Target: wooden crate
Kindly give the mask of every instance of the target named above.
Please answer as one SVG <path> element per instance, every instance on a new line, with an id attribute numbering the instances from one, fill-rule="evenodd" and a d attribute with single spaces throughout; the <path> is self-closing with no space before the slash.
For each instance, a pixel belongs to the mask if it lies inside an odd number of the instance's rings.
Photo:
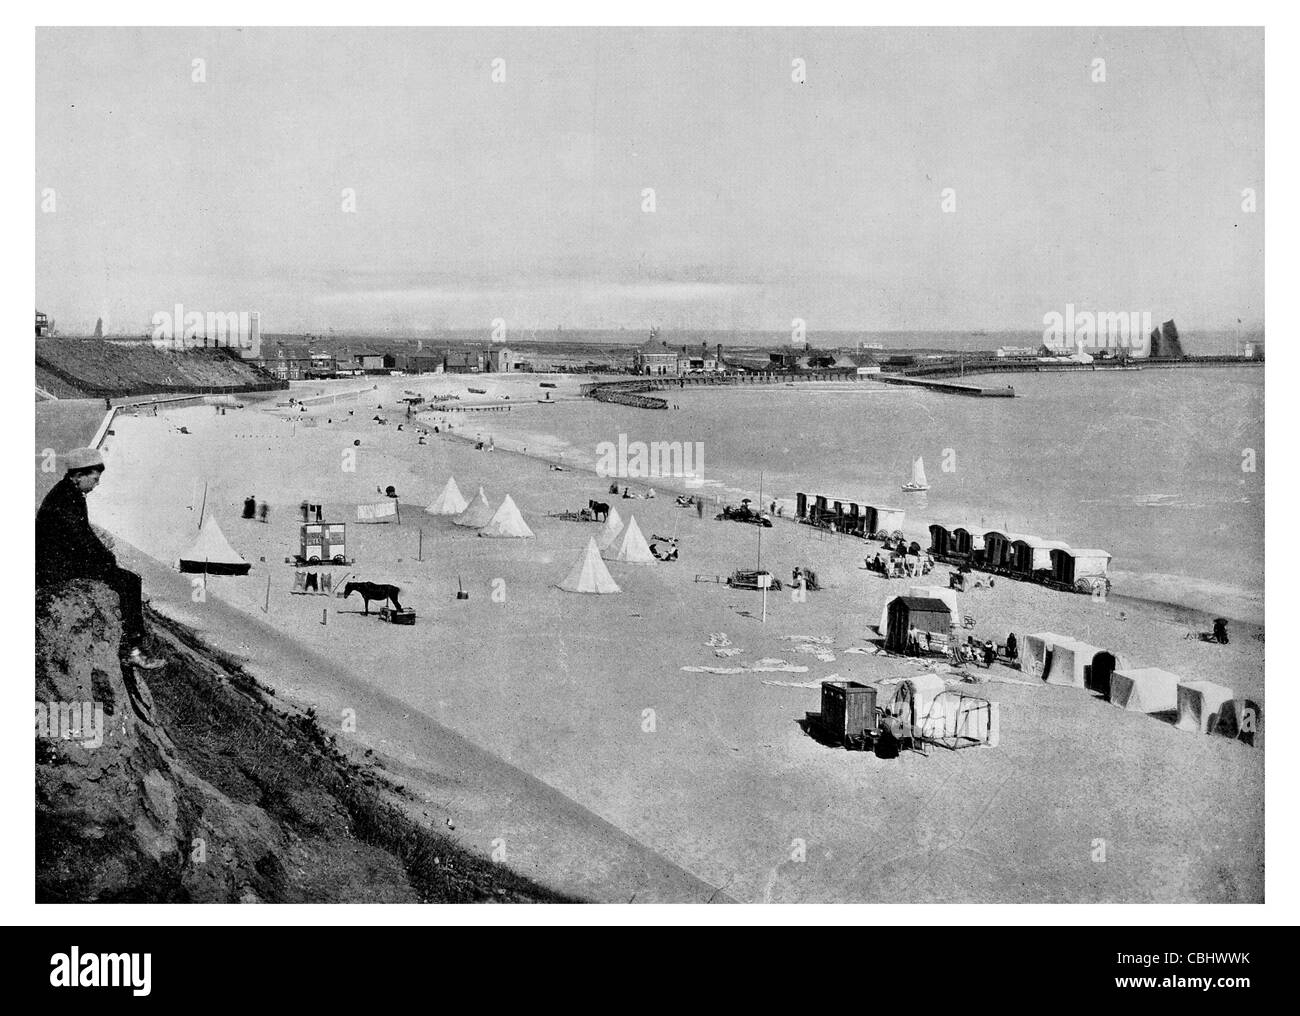
<path id="1" fill-rule="evenodd" d="M 841 681 L 822 683 L 821 722 L 829 734 L 842 739 L 854 738 L 874 726 L 877 688 L 853 681 Z"/>

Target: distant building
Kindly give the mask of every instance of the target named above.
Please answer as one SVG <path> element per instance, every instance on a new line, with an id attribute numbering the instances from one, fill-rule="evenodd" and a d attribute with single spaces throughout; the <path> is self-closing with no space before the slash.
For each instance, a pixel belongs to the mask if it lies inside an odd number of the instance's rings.
<path id="1" fill-rule="evenodd" d="M 437 373 L 443 370 L 443 355 L 418 351 L 399 358 L 399 365 L 409 373 Z"/>
<path id="2" fill-rule="evenodd" d="M 278 345 L 274 356 L 262 357 L 256 362 L 279 379 L 289 381 L 307 379 L 312 367 L 312 354 L 306 347 Z"/>
<path id="3" fill-rule="evenodd" d="M 996 350 L 996 356 L 1000 358 L 1014 357 L 1036 357 L 1040 351 L 1035 347 L 1001 346 Z"/>
<path id="4" fill-rule="evenodd" d="M 370 350 L 360 350 L 352 353 L 351 360 L 355 368 L 365 371 L 381 371 L 394 369 L 396 365 L 396 359 L 393 355 Z"/>
<path id="5" fill-rule="evenodd" d="M 659 340 L 657 332 L 652 332 L 651 339 L 633 351 L 633 365 L 635 373 L 654 375 L 678 375 L 681 371 L 679 351 L 669 348 L 666 341 Z"/>
<path id="6" fill-rule="evenodd" d="M 35 337 L 41 337 L 48 336 L 50 332 L 49 322 L 46 314 L 37 310 L 35 313 Z"/>
<path id="7" fill-rule="evenodd" d="M 484 358 L 482 353 L 471 351 L 447 351 L 443 356 L 444 372 L 449 373 L 477 373 L 484 370 Z"/>
<path id="8" fill-rule="evenodd" d="M 488 355 L 488 370 L 495 372 L 509 373 L 513 370 L 520 370 L 524 369 L 520 364 L 514 352 L 506 346 L 493 346 Z"/>
<path id="9" fill-rule="evenodd" d="M 328 377 L 335 373 L 338 365 L 335 356 L 329 351 L 311 351 L 309 355 L 310 359 L 310 374 L 315 377 Z"/>

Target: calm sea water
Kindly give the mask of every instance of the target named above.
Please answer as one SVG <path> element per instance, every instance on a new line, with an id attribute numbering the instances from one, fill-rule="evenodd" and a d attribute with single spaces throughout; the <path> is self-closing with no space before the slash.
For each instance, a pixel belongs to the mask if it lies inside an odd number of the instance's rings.
<path id="1" fill-rule="evenodd" d="M 765 500 L 805 490 L 906 507 L 909 522 L 971 522 L 1109 550 L 1116 593 L 1175 602 L 1253 620 L 1263 620 L 1264 458 L 1264 371 L 1258 367 L 1011 376 L 1018 398 L 983 400 L 874 385 L 785 388 L 759 391 L 731 388 L 663 393 L 681 409 L 657 413 L 588 402 L 551 408 L 521 407 L 487 429 L 499 443 L 533 442 L 530 450 L 560 451 L 575 464 L 594 465 L 599 441 L 700 441 L 706 483 L 729 494 L 755 496 L 762 471 Z M 931 491 L 921 495 L 901 493 L 913 456 L 924 456 Z"/>

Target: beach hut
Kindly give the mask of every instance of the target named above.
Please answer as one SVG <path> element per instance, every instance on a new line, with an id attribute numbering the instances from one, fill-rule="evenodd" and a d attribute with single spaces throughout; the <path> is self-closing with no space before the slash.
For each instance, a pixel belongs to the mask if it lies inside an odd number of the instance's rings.
<path id="1" fill-rule="evenodd" d="M 567 577 L 559 584 L 559 588 L 570 592 L 594 594 L 610 594 L 622 592 L 620 588 L 610 574 L 601 557 L 594 538 L 590 538 L 586 549 L 570 571 Z"/>
<path id="2" fill-rule="evenodd" d="M 1179 729 L 1205 734 L 1217 730 L 1220 710 L 1235 697 L 1231 688 L 1208 681 L 1190 681 L 1179 683 L 1177 687 L 1177 714 L 1176 725 Z"/>
<path id="3" fill-rule="evenodd" d="M 911 586 L 905 595 L 917 598 L 926 598 L 942 600 L 950 609 L 953 625 L 960 623 L 961 614 L 958 608 L 957 593 L 953 588 L 934 586 Z M 887 633 L 889 606 L 894 601 L 902 596 L 890 597 L 882 607 L 881 618 L 877 631 L 883 635 Z"/>
<path id="4" fill-rule="evenodd" d="M 487 524 L 480 529 L 477 535 L 481 537 L 498 538 L 531 538 L 534 534 L 523 519 L 512 497 L 507 494 L 502 503 Z"/>
<path id="5" fill-rule="evenodd" d="M 985 545 L 983 563 L 985 568 L 996 571 L 1007 567 L 1011 552 L 1012 535 L 996 530 L 987 530 L 983 539 Z"/>
<path id="6" fill-rule="evenodd" d="M 1034 536 L 1019 534 L 1009 534 L 1010 543 L 1007 551 L 1006 567 L 1015 575 L 1027 578 L 1040 571 L 1050 571 L 1052 566 L 1051 551 L 1067 549 L 1067 545 L 1059 541 L 1050 541 Z"/>
<path id="7" fill-rule="evenodd" d="M 1106 578 L 1111 555 L 1104 550 L 1071 548 L 1064 545 L 1052 548 L 1050 555 L 1052 579 L 1073 588 L 1079 578 Z"/>
<path id="8" fill-rule="evenodd" d="M 452 516 L 457 515 L 464 511 L 468 505 L 452 476 L 448 480 L 439 496 L 425 509 L 428 513 L 441 516 Z"/>
<path id="9" fill-rule="evenodd" d="M 1156 668 L 1129 668 L 1115 671 L 1112 675 L 1109 699 L 1113 705 L 1126 710 L 1146 713 L 1175 712 L 1178 706 L 1178 686 L 1182 679 L 1178 675 Z"/>
<path id="10" fill-rule="evenodd" d="M 873 528 L 875 532 L 883 531 L 889 533 L 902 529 L 904 522 L 905 509 L 877 506 L 870 508 L 873 516 Z"/>
<path id="11" fill-rule="evenodd" d="M 942 559 L 949 556 L 952 537 L 947 527 L 940 524 L 935 523 L 929 525 L 930 539 L 929 553 L 936 558 Z"/>
<path id="12" fill-rule="evenodd" d="M 1069 638 L 1064 638 L 1052 643 L 1050 648 L 1044 674 L 1046 682 L 1050 684 L 1086 689 L 1089 687 L 1090 672 L 1096 655 L 1102 651 L 1097 647 Z"/>
<path id="13" fill-rule="evenodd" d="M 968 526 L 961 526 L 951 529 L 950 550 L 950 555 L 958 560 L 974 564 L 982 563 L 985 552 L 985 537 L 987 530 L 980 527 Z"/>
<path id="14" fill-rule="evenodd" d="M 494 513 L 486 497 L 484 489 L 480 486 L 474 500 L 459 514 L 452 520 L 454 525 L 470 528 L 480 528 L 491 521 Z"/>
<path id="15" fill-rule="evenodd" d="M 251 566 L 230 544 L 214 518 L 208 514 L 201 523 L 197 538 L 190 550 L 179 558 L 177 565 L 179 572 L 230 576 L 247 574 Z"/>
<path id="16" fill-rule="evenodd" d="M 641 564 L 655 564 L 657 560 L 652 553 L 633 515 L 629 520 L 616 549 L 612 546 L 606 550 L 605 555 L 608 559 L 622 563 Z"/>
<path id="17" fill-rule="evenodd" d="M 893 599 L 887 608 L 886 648 L 893 652 L 902 653 L 907 651 L 909 630 L 914 629 L 922 633 L 940 634 L 947 638 L 954 620 L 948 604 L 938 598 L 904 596 Z"/>
<path id="18" fill-rule="evenodd" d="M 1069 637 L 1050 632 L 1040 632 L 1026 636 L 1018 649 L 1021 670 L 1031 677 L 1042 678 L 1047 668 L 1051 649 L 1057 642 L 1072 641 Z"/>

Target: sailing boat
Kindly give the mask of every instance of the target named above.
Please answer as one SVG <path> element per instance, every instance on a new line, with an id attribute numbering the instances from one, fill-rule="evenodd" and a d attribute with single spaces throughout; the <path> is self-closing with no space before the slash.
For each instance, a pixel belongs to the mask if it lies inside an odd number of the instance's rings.
<path id="1" fill-rule="evenodd" d="M 929 485 L 925 473 L 922 457 L 918 457 L 913 463 L 911 480 L 901 486 L 904 492 L 917 492 L 929 490 Z"/>

